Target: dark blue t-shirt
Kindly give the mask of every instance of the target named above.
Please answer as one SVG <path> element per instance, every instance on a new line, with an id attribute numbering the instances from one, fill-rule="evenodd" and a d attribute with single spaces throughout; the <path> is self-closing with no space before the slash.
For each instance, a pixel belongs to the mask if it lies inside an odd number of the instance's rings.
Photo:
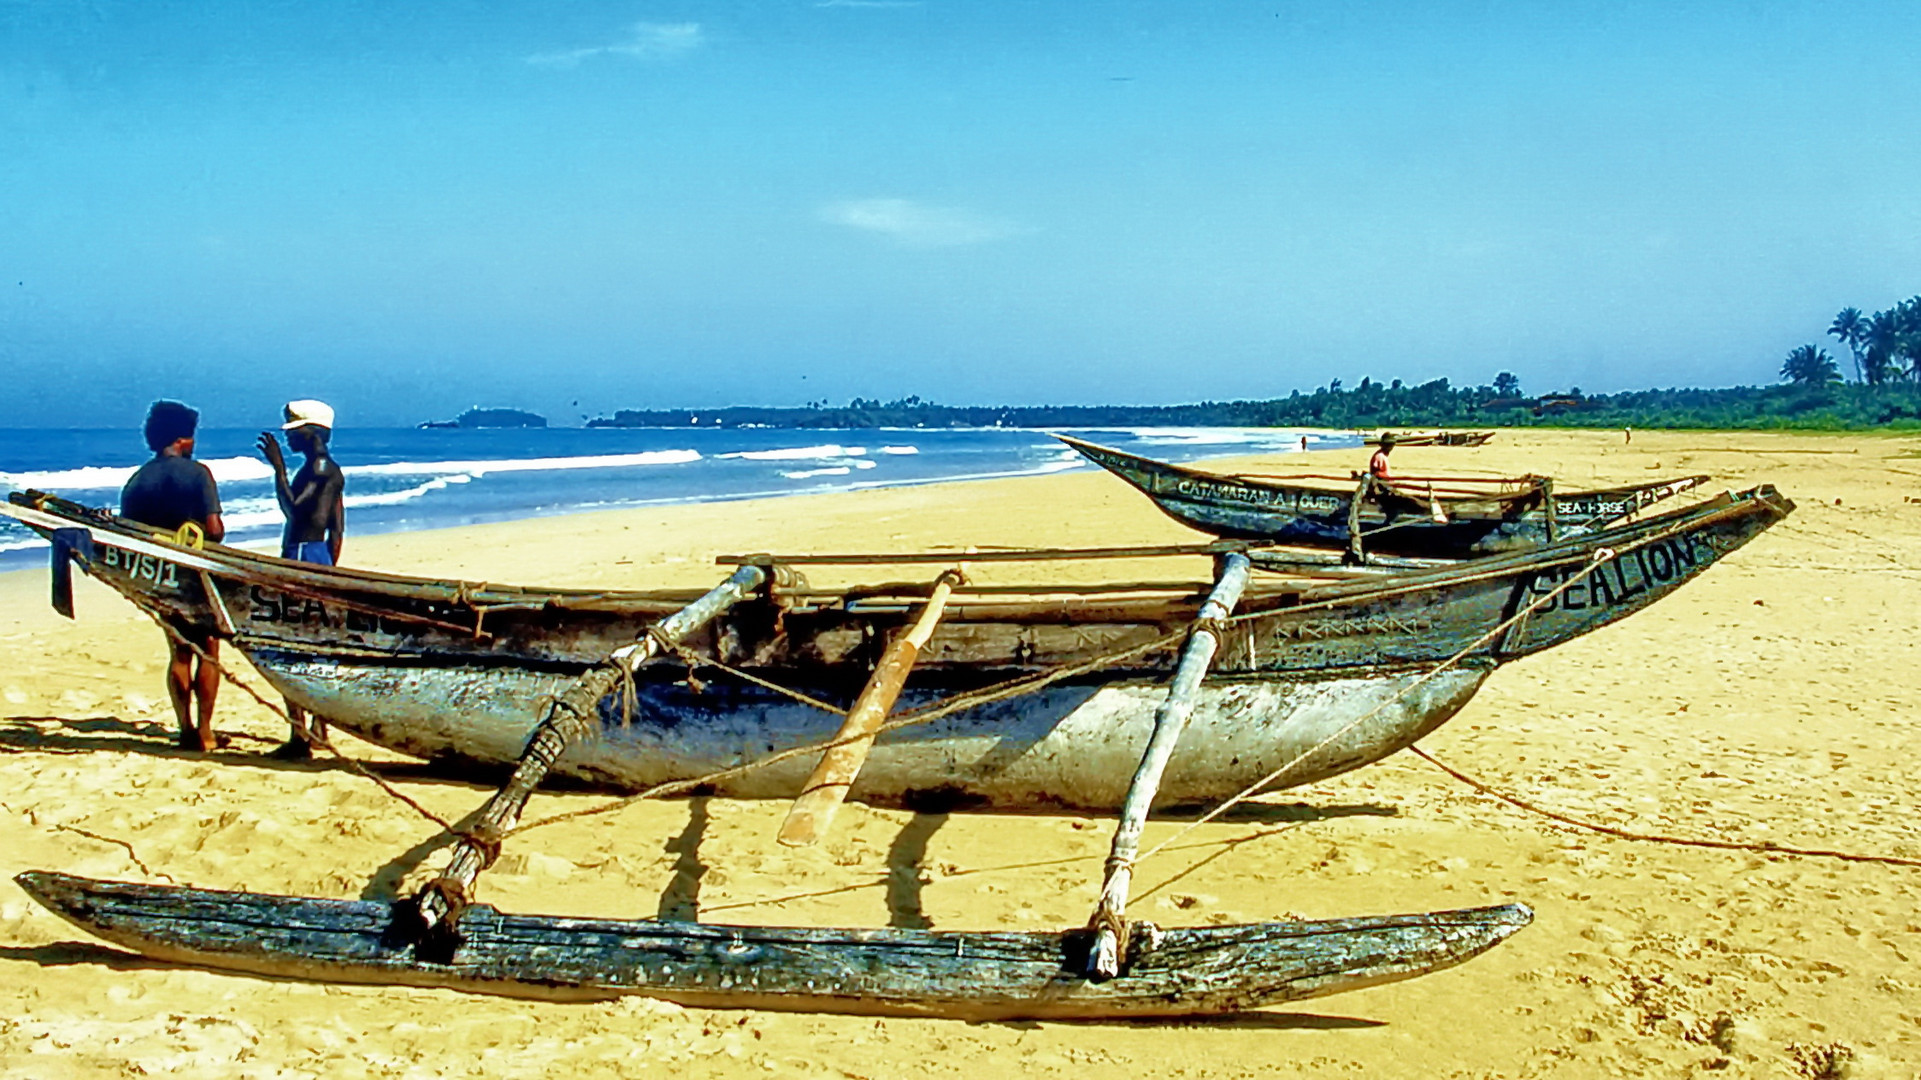
<path id="1" fill-rule="evenodd" d="M 221 512 L 215 481 L 208 467 L 189 458 L 169 455 L 158 455 L 139 468 L 124 487 L 121 496 L 121 516 L 164 530 L 173 531 L 188 520 L 205 527 L 212 516 Z"/>

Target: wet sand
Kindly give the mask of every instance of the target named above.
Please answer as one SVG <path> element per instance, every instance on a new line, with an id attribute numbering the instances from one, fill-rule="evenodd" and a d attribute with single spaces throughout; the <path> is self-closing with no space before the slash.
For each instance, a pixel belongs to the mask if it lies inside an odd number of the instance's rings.
<path id="1" fill-rule="evenodd" d="M 1921 869 L 1659 845 L 1570 830 L 1481 795 L 1407 754 L 1319 786 L 1272 795 L 1141 866 L 1134 913 L 1170 925 L 1426 910 L 1519 900 L 1537 909 L 1537 923 L 1481 959 L 1426 978 L 1216 1021 L 1164 1024 L 966 1023 L 682 1009 L 665 1003 L 546 1004 L 425 990 L 303 985 L 154 964 L 95 942 L 0 883 L 0 1074 L 26 1076 L 623 1075 L 876 1077 L 1365 1075 L 1371 1077 L 1914 1076 L 1921 1062 Z M 1402 471 L 1547 472 L 1568 487 L 1707 471 L 1719 490 L 1773 482 L 1799 504 L 1796 514 L 1652 610 L 1497 673 L 1464 712 L 1422 744 L 1448 763 L 1540 805 L 1630 830 L 1921 857 L 1914 722 L 1921 696 L 1921 437 L 1696 433 L 1520 432 L 1477 450 L 1405 448 L 1394 454 Z M 48 610 L 44 572 L 0 574 L 0 872 L 45 868 L 97 876 L 340 897 L 385 896 L 441 858 L 435 827 L 336 764 L 289 765 L 259 756 L 285 734 L 272 714 L 227 687 L 216 724 L 235 744 L 206 758 L 173 750 L 159 631 L 104 588 L 83 582 L 76 624 Z M 700 799 L 652 803 L 525 837 L 481 880 L 480 899 L 508 910 L 813 925 L 1047 929 L 1085 921 L 1112 821 L 1062 816 L 932 815 L 849 806 L 823 848 L 796 852 L 772 843 L 785 805 Z M 898 550 L 942 544 L 1067 546 L 1199 540 L 1117 481 L 1095 473 L 640 510 L 349 540 L 349 562 L 393 571 L 555 584 L 710 584 L 721 551 Z M 485 790 L 401 768 L 404 789 L 449 818 L 473 809 Z M 534 815 L 603 801 L 577 792 L 537 797 Z M 1317 472 L 1360 467 L 1364 452 L 1312 454 Z M 1299 467 L 1294 457 L 1215 463 L 1250 469 Z M 356 757 L 396 757 L 343 738 Z M 1180 825 L 1155 823 L 1148 844 Z"/>

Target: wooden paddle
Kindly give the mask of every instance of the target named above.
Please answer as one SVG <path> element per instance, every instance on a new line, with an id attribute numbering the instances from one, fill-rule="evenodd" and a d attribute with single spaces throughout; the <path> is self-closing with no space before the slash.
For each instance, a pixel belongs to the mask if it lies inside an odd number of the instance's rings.
<path id="1" fill-rule="evenodd" d="M 888 716 L 919 654 L 941 618 L 954 585 L 962 581 L 962 573 L 957 568 L 941 574 L 912 627 L 891 642 L 833 740 L 837 745 L 829 746 L 794 803 L 778 835 L 779 843 L 794 847 L 811 846 L 824 837 L 871 750 L 877 730 Z"/>

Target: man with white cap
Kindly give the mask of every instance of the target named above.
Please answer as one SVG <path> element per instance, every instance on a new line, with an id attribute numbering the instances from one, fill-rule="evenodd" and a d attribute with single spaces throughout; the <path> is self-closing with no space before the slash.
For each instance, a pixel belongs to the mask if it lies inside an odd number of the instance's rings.
<path id="1" fill-rule="evenodd" d="M 329 455 L 328 446 L 334 421 L 334 409 L 319 400 L 303 399 L 286 403 L 282 429 L 292 450 L 302 453 L 306 461 L 290 482 L 280 444 L 271 432 L 261 433 L 258 449 L 274 469 L 278 502 L 287 520 L 281 554 L 283 558 L 322 565 L 338 565 L 344 537 L 344 473 Z M 293 729 L 288 742 L 274 753 L 278 756 L 297 760 L 310 757 L 313 738 L 324 737 L 324 721 L 318 717 L 308 718 L 303 709 L 287 703 Z"/>

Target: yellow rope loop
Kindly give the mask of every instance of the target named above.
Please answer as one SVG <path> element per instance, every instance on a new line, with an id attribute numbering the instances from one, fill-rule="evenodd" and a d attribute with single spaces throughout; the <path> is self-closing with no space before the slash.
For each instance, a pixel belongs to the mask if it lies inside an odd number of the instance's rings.
<path id="1" fill-rule="evenodd" d="M 158 534 L 157 538 L 170 541 L 176 545 L 194 550 L 204 550 L 206 538 L 203 526 L 194 521 L 184 521 L 172 535 Z"/>

